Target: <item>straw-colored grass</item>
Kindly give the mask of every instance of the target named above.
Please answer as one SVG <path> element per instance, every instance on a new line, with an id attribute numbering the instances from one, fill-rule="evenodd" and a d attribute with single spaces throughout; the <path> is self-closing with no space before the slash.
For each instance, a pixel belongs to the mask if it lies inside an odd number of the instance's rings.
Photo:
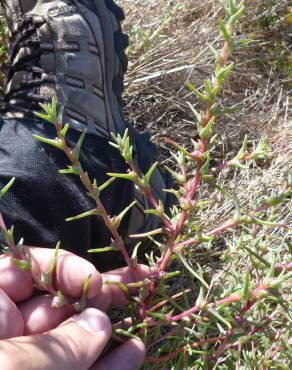
<path id="1" fill-rule="evenodd" d="M 125 83 L 125 112 L 128 119 L 138 128 L 150 131 L 154 142 L 159 145 L 163 162 L 169 165 L 168 149 L 164 143 L 164 138 L 169 137 L 186 146 L 190 145 L 190 136 L 195 135 L 194 118 L 187 105 L 187 101 L 196 102 L 185 85 L 189 80 L 198 88 L 213 70 L 214 58 L 206 43 L 218 45 L 218 18 L 221 14 L 220 1 L 209 0 L 167 1 L 145 0 L 141 1 L 121 0 L 117 2 L 124 8 L 126 15 L 124 30 L 130 35 L 129 68 Z M 234 107 L 235 111 L 230 113 L 220 121 L 216 128 L 221 136 L 221 153 L 217 152 L 218 160 L 232 157 L 240 147 L 246 133 L 250 140 L 255 143 L 264 138 L 268 139 L 274 152 L 274 160 L 259 167 L 255 166 L 248 171 L 222 176 L 222 184 L 233 190 L 236 186 L 238 196 L 244 202 L 256 198 L 282 186 L 286 180 L 288 164 L 292 164 L 292 142 L 291 99 L 289 95 L 292 84 L 291 44 L 289 49 L 289 23 L 287 18 L 289 1 L 277 1 L 269 7 L 264 0 L 246 0 L 245 5 L 246 11 L 237 35 L 239 39 L 250 39 L 250 44 L 236 52 L 233 57 L 236 67 L 224 90 L 220 103 L 224 107 Z M 228 202 L 213 204 L 210 211 L 205 215 L 210 223 L 216 223 L 225 218 L 232 205 Z M 269 19 L 269 14 L 276 14 L 273 21 Z"/>

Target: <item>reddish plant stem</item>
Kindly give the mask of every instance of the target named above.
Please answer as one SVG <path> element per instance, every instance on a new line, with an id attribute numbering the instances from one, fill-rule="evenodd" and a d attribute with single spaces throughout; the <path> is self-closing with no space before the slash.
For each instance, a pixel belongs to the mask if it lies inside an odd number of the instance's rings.
<path id="1" fill-rule="evenodd" d="M 124 259 L 132 274 L 135 279 L 140 280 L 136 272 L 128 253 L 124 243 L 123 239 L 117 230 L 117 229 L 112 226 L 111 219 L 101 201 L 99 197 L 94 198 L 96 204 L 96 208 L 98 212 L 102 218 L 106 226 L 111 233 L 119 248 L 122 254 Z M 95 193 L 95 191 L 87 173 L 83 171 L 80 162 L 73 157 L 73 153 L 69 148 L 65 139 L 59 135 L 62 128 L 61 122 L 57 121 L 55 125 L 59 140 L 61 141 L 63 148 L 65 154 L 71 163 L 73 167 L 75 166 L 81 169 L 79 176 L 83 185 L 89 193 Z"/>
<path id="2" fill-rule="evenodd" d="M 215 236 L 229 229 L 233 229 L 239 225 L 244 223 L 244 216 L 242 221 L 236 221 L 232 219 L 228 220 L 223 224 L 216 228 L 206 233 L 206 236 Z M 195 237 L 182 242 L 181 242 L 176 245 L 176 248 L 182 248 L 189 245 L 198 243 L 199 242 L 198 237 Z M 272 205 L 266 204 L 264 204 L 256 209 L 250 213 L 254 215 L 259 212 L 272 208 Z M 289 228 L 289 225 L 283 224 L 277 224 L 277 226 L 285 229 Z"/>
<path id="3" fill-rule="evenodd" d="M 239 224 L 233 220 L 228 220 L 227 222 L 220 226 L 214 229 L 206 234 L 208 236 L 214 236 L 219 234 L 228 229 L 236 227 Z"/>
<path id="4" fill-rule="evenodd" d="M 167 230 L 171 230 L 172 226 L 170 222 L 160 208 L 159 204 L 156 199 L 150 187 L 148 186 L 144 187 L 143 186 L 143 191 L 146 197 L 151 204 L 154 209 L 158 211 L 160 211 L 160 218 L 164 224 Z M 129 160 L 127 163 L 129 167 L 134 173 L 139 174 L 139 172 L 133 160 Z"/>
<path id="5" fill-rule="evenodd" d="M 235 317 L 235 321 L 239 324 L 237 325 L 243 325 L 246 321 L 247 320 L 243 317 L 246 312 L 249 311 L 252 306 L 258 301 L 258 296 L 257 299 L 253 300 L 254 301 L 248 300 L 244 306 L 240 311 L 240 315 Z M 216 355 L 214 362 L 216 362 L 220 356 L 224 353 L 226 347 L 231 345 L 229 345 L 227 340 L 225 340 L 220 346 Z M 248 333 L 248 337 L 262 330 L 262 328 L 260 328 L 255 327 Z M 264 321 L 266 322 L 271 321 L 273 317 L 277 314 L 276 310 Z M 234 343 L 233 342 L 232 346 L 237 345 L 240 347 L 240 353 L 241 351 L 241 342 L 239 341 Z M 228 332 L 228 337 L 232 336 L 234 331 L 230 330 Z"/>
<path id="6" fill-rule="evenodd" d="M 260 299 L 260 293 L 264 292 L 266 293 L 269 288 L 264 284 L 260 284 L 258 287 L 250 292 L 250 296 L 252 299 L 243 309 L 242 315 L 247 312 L 256 301 Z M 235 294 L 220 300 L 216 301 L 212 303 L 210 303 L 206 305 L 206 309 L 211 308 L 212 308 L 225 304 L 229 304 L 238 302 L 242 302 L 242 298 L 240 294 Z M 178 315 L 174 316 L 167 317 L 167 321 L 172 322 L 179 321 L 190 316 L 195 313 L 203 309 L 202 308 L 201 306 L 195 306 Z"/>
<path id="7" fill-rule="evenodd" d="M 212 338 L 198 342 L 193 343 L 187 346 L 180 348 L 169 355 L 159 357 L 159 358 L 146 357 L 146 363 L 158 363 L 162 362 L 176 358 L 179 354 L 189 347 L 196 348 L 206 344 L 214 343 L 219 342 L 223 342 L 218 349 L 218 353 L 217 353 L 215 358 L 211 360 L 216 361 L 220 354 L 224 353 L 225 347 L 232 347 L 237 346 L 241 342 L 237 341 L 228 344 L 228 339 L 230 339 L 234 333 L 231 328 L 224 336 Z M 248 336 L 251 336 L 255 334 L 264 330 L 265 326 L 263 325 L 262 327 L 254 327 L 250 332 L 249 330 Z M 264 324 L 266 324 L 272 320 L 280 312 L 276 309 L 265 321 L 264 319 Z M 259 286 L 254 292 L 259 290 Z M 222 301 L 217 301 L 217 303 L 221 303 Z"/>
<path id="8" fill-rule="evenodd" d="M 289 263 L 285 266 L 284 266 L 280 263 L 276 264 L 275 269 L 276 272 L 281 273 L 283 271 L 288 272 L 292 271 L 292 262 Z"/>
<path id="9" fill-rule="evenodd" d="M 143 189 L 145 194 L 145 195 L 150 202 L 154 209 L 155 209 L 158 211 L 160 211 L 160 218 L 164 225 L 165 225 L 166 229 L 168 232 L 172 230 L 172 225 L 170 221 L 168 220 L 166 216 L 162 210 L 160 210 L 160 207 L 153 194 L 150 188 L 151 187 L 147 187 Z"/>
<path id="10" fill-rule="evenodd" d="M 210 173 L 213 174 L 214 174 L 223 170 L 224 169 L 229 167 L 229 161 L 225 161 L 227 162 L 224 162 L 217 166 L 215 166 L 210 169 Z"/>
<path id="11" fill-rule="evenodd" d="M 221 52 L 220 59 L 220 67 L 223 68 L 227 61 L 230 55 L 230 41 L 227 41 L 227 39 L 224 43 L 223 48 Z M 230 34 L 233 34 L 234 28 L 230 22 L 227 25 L 227 29 Z"/>
<path id="12" fill-rule="evenodd" d="M 193 206 L 193 200 L 201 182 L 201 175 L 200 171 L 204 163 L 203 157 L 207 150 L 208 144 L 207 140 L 199 140 L 199 148 L 196 159 L 197 163 L 197 168 L 194 177 L 190 182 L 186 182 L 184 186 L 185 192 L 185 197 L 181 202 L 181 206 L 184 206 L 178 222 L 176 226 L 172 225 L 168 220 L 163 212 L 161 212 L 159 205 L 154 196 L 150 188 L 151 187 L 143 188 L 144 194 L 156 210 L 160 212 L 160 218 L 166 227 L 169 237 L 166 243 L 167 248 L 165 252 L 162 256 L 158 266 L 158 271 L 164 271 L 166 270 L 176 247 L 175 241 L 183 229 L 186 221 Z M 144 319 L 146 314 L 148 304 L 152 299 L 154 297 L 158 282 L 158 278 L 152 282 L 149 287 L 149 293 L 148 295 L 142 304 L 140 311 L 141 318 Z M 213 118 L 214 120 L 214 115 L 212 111 L 212 102 L 206 104 L 206 111 L 204 117 L 200 123 L 205 128 Z M 221 55 L 220 66 L 224 68 L 229 56 L 229 44 L 226 40 Z M 132 160 L 127 163 L 133 171 L 137 173 L 134 162 Z M 223 230 L 225 225 L 218 228 L 213 232 L 219 233 Z M 214 87 L 220 86 L 219 80 L 215 77 Z M 185 175 L 185 168 L 181 168 L 182 175 Z M 232 30 L 231 24 L 229 25 L 230 32 Z"/>
<path id="13" fill-rule="evenodd" d="M 216 355 L 216 356 L 212 361 L 216 361 L 218 357 L 222 354 L 227 346 L 230 346 L 228 342 L 229 338 L 233 335 L 233 331 L 231 328 L 225 335 L 219 338 L 210 338 L 209 340 L 200 342 L 193 343 L 192 345 L 188 346 L 194 348 L 206 343 L 211 343 L 219 341 L 223 342 L 220 346 Z M 263 284 L 262 284 L 251 292 L 249 296 L 254 297 L 254 301 L 248 301 L 241 311 L 241 317 L 260 299 L 259 293 L 267 290 L 267 287 Z M 180 353 L 187 347 L 184 347 L 179 349 L 173 353 L 169 356 L 164 356 L 157 359 L 148 357 L 145 362 L 152 363 L 157 363 L 175 358 Z M 240 295 L 234 295 L 210 304 L 207 307 L 229 303 L 237 302 L 241 300 Z M 248 335 L 250 336 L 260 331 L 264 328 L 253 328 Z M 269 316 L 266 321 L 270 321 L 279 313 L 275 309 L 274 313 Z M 180 318 L 177 316 L 172 318 L 175 322 Z M 233 346 L 240 342 L 235 342 L 231 345 Z M 197 308 L 198 312 L 202 308 Z"/>
<path id="14" fill-rule="evenodd" d="M 147 296 L 141 304 L 140 311 L 140 316 L 143 321 L 146 318 L 147 308 L 152 299 L 155 295 L 157 286 L 157 278 L 156 280 L 152 280 L 149 286 L 148 290 L 148 294 Z"/>
<path id="15" fill-rule="evenodd" d="M 213 117 L 213 115 L 211 109 L 211 104 L 207 104 L 207 106 L 205 114 L 202 122 L 201 122 L 203 127 L 205 127 L 210 121 Z M 201 151 L 202 153 L 202 150 Z"/>
<path id="16" fill-rule="evenodd" d="M 150 187 L 143 188 L 144 193 L 148 200 L 156 210 L 160 212 L 160 218 L 165 226 L 168 233 L 169 237 L 166 243 L 167 247 L 166 251 L 162 257 L 159 263 L 158 268 L 159 271 L 165 271 L 169 263 L 170 259 L 173 254 L 175 246 L 175 241 L 177 237 L 182 230 L 184 226 L 186 220 L 189 214 L 189 210 L 185 210 L 181 212 L 180 218 L 178 224 L 175 226 L 168 220 L 164 212 L 160 208 L 159 204 L 155 198 L 150 188 Z M 201 163 L 198 169 L 197 169 L 194 177 L 192 181 L 185 185 L 186 195 L 185 200 L 189 205 L 191 210 L 191 205 L 195 194 L 200 184 L 200 168 L 202 165 Z M 140 315 L 143 320 L 145 319 L 148 306 L 150 302 L 155 295 L 156 290 L 158 282 L 158 275 L 157 278 L 153 280 L 149 286 L 148 296 L 145 299 L 141 305 L 140 310 Z M 131 160 L 128 164 L 134 172 L 135 170 L 134 163 Z M 201 150 L 206 150 L 206 143 L 202 141 L 201 144 Z"/>
<path id="17" fill-rule="evenodd" d="M 159 268 L 161 271 L 165 271 L 168 265 L 175 248 L 175 241 L 176 239 L 183 229 L 189 214 L 189 210 L 183 210 L 180 216 L 177 226 L 173 229 L 169 239 L 167 243 L 167 250 L 165 254 L 162 258 L 159 264 Z M 188 190 L 185 198 L 187 203 L 191 206 L 192 202 L 200 184 L 201 177 L 200 172 L 200 165 L 196 171 L 193 179 L 190 183 L 190 189 L 186 188 Z M 206 144 L 202 142 L 202 149 L 204 149 Z"/>
<path id="18" fill-rule="evenodd" d="M 215 236 L 219 234 L 228 229 L 235 228 L 238 224 L 236 223 L 232 220 L 228 220 L 222 225 L 206 233 L 206 236 Z M 176 245 L 176 248 L 180 248 L 194 244 L 198 243 L 199 241 L 198 237 L 195 237 L 188 240 L 181 242 Z"/>
<path id="19" fill-rule="evenodd" d="M 159 271 L 165 271 L 176 247 L 175 241 L 183 229 L 192 207 L 192 202 L 201 182 L 201 175 L 200 170 L 204 163 L 204 162 L 198 158 L 201 158 L 207 150 L 208 140 L 199 140 L 199 149 L 198 154 L 197 167 L 194 178 L 191 181 L 186 183 L 184 187 L 186 195 L 184 201 L 187 206 L 181 213 L 179 220 L 175 228 L 168 220 L 165 220 L 164 212 L 161 213 L 161 220 L 167 228 L 169 235 L 168 241 L 166 242 L 167 248 L 159 263 Z M 140 312 L 142 318 L 144 319 L 147 309 L 147 305 L 155 295 L 155 291 L 157 286 L 157 281 L 150 284 L 148 296 L 143 303 Z M 203 119 L 201 123 L 202 127 L 206 127 L 210 121 L 215 117 L 211 110 L 212 104 L 208 103 L 206 106 L 206 111 Z M 160 210 L 157 202 L 149 187 L 148 189 L 143 189 L 146 196 L 156 210 Z M 221 66 L 223 67 L 227 61 L 229 56 L 229 45 L 226 41 L 221 56 Z M 214 86 L 219 84 L 218 79 L 215 79 Z M 132 162 L 128 165 L 135 166 Z M 216 232 L 220 233 L 220 228 Z"/>
<path id="20" fill-rule="evenodd" d="M 218 172 L 222 171 L 223 169 L 230 168 L 231 165 L 232 167 L 232 161 L 226 161 L 218 165 L 211 168 L 210 171 L 211 174 L 216 174 Z M 251 160 L 252 158 L 252 153 L 246 153 L 242 159 L 242 160 L 247 161 Z M 249 154 L 251 155 L 248 155 Z"/>
<path id="21" fill-rule="evenodd" d="M 170 259 L 175 249 L 175 240 L 182 230 L 184 226 L 186 220 L 189 214 L 189 210 L 184 210 L 181 214 L 180 219 L 167 244 L 168 248 L 159 265 L 159 268 L 163 271 L 167 268 Z M 202 161 L 198 160 L 197 168 L 193 179 L 191 182 L 190 190 L 188 187 L 189 183 L 185 184 L 186 198 L 186 203 L 189 202 L 190 207 L 192 202 L 197 191 L 201 181 L 201 177 L 200 170 L 203 165 Z M 202 127 L 206 127 L 210 121 L 215 117 L 211 110 L 212 104 L 208 103 L 206 106 L 206 111 L 203 119 L 201 123 Z M 226 63 L 229 57 L 229 44 L 226 40 L 222 51 L 221 56 L 220 66 L 223 67 Z M 200 149 L 198 153 L 200 158 L 207 151 L 207 147 L 208 143 L 207 140 L 200 140 L 199 145 Z M 214 82 L 214 87 L 220 83 L 216 78 Z M 214 230 L 215 233 L 219 233 L 222 231 L 219 227 L 217 230 Z M 229 25 L 230 31 L 232 31 L 231 25 Z M 225 225 L 222 225 L 223 229 Z"/>
<path id="22" fill-rule="evenodd" d="M 170 224 L 169 227 L 169 238 L 166 244 L 167 245 L 167 249 L 160 262 L 158 267 L 159 271 L 165 271 L 169 263 L 170 259 L 173 254 L 175 246 L 175 240 L 184 227 L 184 224 L 188 216 L 189 212 L 188 210 L 184 210 L 181 214 L 179 221 L 176 227 Z M 141 318 L 145 319 L 148 306 L 155 294 L 157 286 L 158 281 L 158 277 L 156 280 L 152 281 L 149 287 L 149 292 L 140 309 L 140 314 Z M 191 185 L 186 197 L 187 202 L 191 203 L 198 188 L 200 183 L 200 172 L 197 168 L 194 179 L 191 181 Z M 154 206 L 159 206 L 154 197 L 151 191 L 148 198 Z M 204 147 L 204 144 L 201 146 Z"/>

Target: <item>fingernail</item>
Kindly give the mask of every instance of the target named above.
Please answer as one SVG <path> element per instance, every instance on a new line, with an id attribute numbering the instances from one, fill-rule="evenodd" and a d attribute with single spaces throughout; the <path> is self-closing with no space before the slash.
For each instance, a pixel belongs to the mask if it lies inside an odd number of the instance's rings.
<path id="1" fill-rule="evenodd" d="M 80 326 L 84 329 L 91 333 L 95 334 L 104 330 L 109 327 L 110 324 L 109 319 L 106 314 L 96 309 L 92 308 L 88 308 L 85 310 L 80 314 L 73 317 L 73 320 Z"/>

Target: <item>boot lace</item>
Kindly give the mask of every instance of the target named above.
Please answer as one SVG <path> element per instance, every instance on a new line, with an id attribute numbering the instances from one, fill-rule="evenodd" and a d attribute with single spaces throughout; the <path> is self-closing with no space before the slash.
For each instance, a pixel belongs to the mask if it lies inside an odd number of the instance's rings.
<path id="1" fill-rule="evenodd" d="M 4 102 L 5 106 L 10 105 L 17 100 L 33 102 L 37 103 L 42 102 L 47 102 L 48 99 L 39 94 L 39 89 L 34 89 L 45 83 L 55 83 L 56 79 L 55 75 L 51 73 L 47 73 L 40 65 L 39 61 L 42 54 L 47 53 L 52 53 L 54 47 L 52 42 L 41 42 L 38 38 L 37 33 L 37 29 L 41 27 L 45 22 L 43 18 L 39 16 L 26 15 L 21 21 L 17 22 L 15 29 L 12 33 L 8 54 L 9 64 L 9 69 L 6 86 L 6 91 L 4 95 Z M 20 81 L 17 83 L 14 81 L 19 79 L 16 74 L 20 75 Z M 21 49 L 26 52 L 21 54 Z"/>

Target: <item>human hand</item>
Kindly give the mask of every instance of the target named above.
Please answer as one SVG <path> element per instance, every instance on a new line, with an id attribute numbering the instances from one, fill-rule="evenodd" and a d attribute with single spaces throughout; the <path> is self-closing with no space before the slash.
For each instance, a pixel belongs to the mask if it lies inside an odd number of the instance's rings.
<path id="1" fill-rule="evenodd" d="M 66 306 L 61 309 L 51 309 L 51 299 L 46 296 L 33 296 L 33 286 L 30 274 L 18 269 L 7 256 L 0 256 L 0 338 L 7 339 L 0 342 L 0 358 L 1 368 L 12 370 L 20 368 L 25 369 L 52 369 L 56 366 L 60 369 L 87 369 L 95 363 L 93 369 L 137 369 L 143 360 L 144 354 L 144 347 L 141 342 L 131 340 L 119 347 L 95 364 L 96 359 L 100 356 L 111 335 L 111 325 L 106 315 L 99 310 L 91 308 L 86 310 L 81 314 L 64 321 L 74 313 L 72 309 Z M 110 305 L 117 306 L 126 303 L 123 293 L 115 286 L 102 285 L 102 280 L 116 280 L 125 283 L 133 281 L 131 274 L 127 268 L 117 270 L 100 275 L 89 262 L 62 250 L 59 255 L 55 280 L 55 286 L 69 297 L 79 297 L 82 291 L 84 279 L 90 274 L 92 275 L 89 286 L 88 295 L 90 305 L 105 310 Z M 32 248 L 31 252 L 35 261 L 34 266 L 39 266 L 44 272 L 48 269 L 52 260 L 54 251 L 48 249 Z M 147 275 L 149 270 L 144 266 L 138 266 L 138 272 L 143 280 Z"/>

